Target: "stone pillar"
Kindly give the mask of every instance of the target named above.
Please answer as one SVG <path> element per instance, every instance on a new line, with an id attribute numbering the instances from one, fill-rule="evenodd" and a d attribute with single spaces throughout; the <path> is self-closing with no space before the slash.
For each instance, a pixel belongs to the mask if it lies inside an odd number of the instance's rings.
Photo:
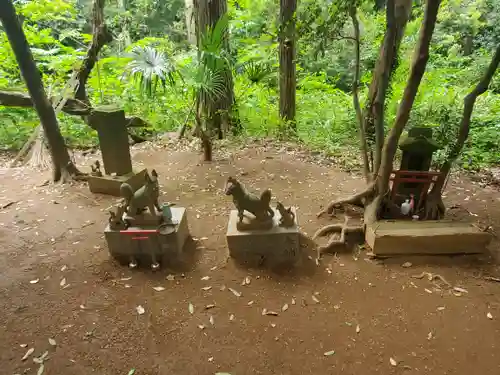
<path id="1" fill-rule="evenodd" d="M 94 109 L 89 117 L 89 125 L 97 131 L 102 155 L 105 173 L 109 175 L 114 173 L 118 176 L 126 175 L 132 172 L 132 165 L 129 147 L 129 141 L 124 110 L 114 107 L 107 106 L 103 107 L 98 107 Z"/>

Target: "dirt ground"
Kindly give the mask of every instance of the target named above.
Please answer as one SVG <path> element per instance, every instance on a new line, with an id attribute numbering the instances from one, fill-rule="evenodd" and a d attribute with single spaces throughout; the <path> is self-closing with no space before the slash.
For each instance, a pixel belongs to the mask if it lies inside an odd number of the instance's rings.
<path id="1" fill-rule="evenodd" d="M 230 261 L 224 238 L 231 201 L 221 192 L 228 175 L 238 176 L 242 182 L 255 189 L 269 187 L 281 200 L 299 207 L 298 214 L 302 232 L 311 236 L 326 219 L 318 220 L 314 215 L 327 200 L 363 189 L 362 179 L 318 162 L 292 147 L 275 149 L 264 145 L 218 152 L 215 162 L 205 165 L 197 152 L 148 145 L 134 150 L 134 165 L 157 169 L 164 194 L 159 202 L 173 201 L 188 208 L 188 222 L 197 250 L 186 255 L 183 265 L 153 273 L 150 269 L 129 270 L 110 259 L 102 233 L 107 220 L 106 208 L 118 201 L 114 198 L 92 195 L 85 184 L 41 186 L 47 175 L 23 169 L 0 169 L 0 207 L 16 201 L 0 211 L 0 357 L 3 374 L 36 374 L 40 366 L 32 360 L 47 351 L 43 373 L 50 375 L 127 375 L 132 368 L 136 374 L 296 374 L 496 374 L 500 374 L 500 283 L 485 280 L 485 276 L 500 276 L 496 258 L 500 243 L 494 238 L 489 255 L 478 257 L 399 258 L 388 260 L 370 260 L 365 253 L 325 255 L 318 267 L 312 259 L 315 253 L 307 248 L 303 263 L 294 271 L 278 273 L 263 269 L 246 269 Z M 492 226 L 495 233 L 500 231 L 500 194 L 496 189 L 463 179 L 449 182 L 446 202 L 448 206 L 461 205 L 450 214 Z M 412 276 L 424 271 L 440 274 L 453 285 L 466 289 L 461 294 Z M 262 316 L 262 309 L 278 311 L 279 316 Z M 24 362 L 22 358 L 31 347 L 35 350 Z M 242 281 L 249 275 L 251 284 L 243 286 Z M 228 288 L 241 292 L 241 298 L 234 295 Z M 138 314 L 136 307 L 143 306 L 145 314 Z M 194 314 L 188 312 L 189 303 L 194 306 Z M 412 267 L 401 267 L 408 260 Z M 153 290 L 160 285 L 166 290 Z"/>

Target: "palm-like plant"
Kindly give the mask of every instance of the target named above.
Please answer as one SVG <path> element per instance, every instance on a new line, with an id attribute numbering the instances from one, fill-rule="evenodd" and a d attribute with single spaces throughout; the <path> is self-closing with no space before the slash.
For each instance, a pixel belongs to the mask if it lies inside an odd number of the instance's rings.
<path id="1" fill-rule="evenodd" d="M 164 53 L 148 46 L 142 47 L 137 46 L 132 49 L 130 56 L 132 59 L 127 66 L 127 72 L 139 85 L 142 92 L 151 98 L 156 92 L 160 83 L 164 90 L 167 84 L 175 85 L 177 72 L 174 65 L 168 56 Z"/>

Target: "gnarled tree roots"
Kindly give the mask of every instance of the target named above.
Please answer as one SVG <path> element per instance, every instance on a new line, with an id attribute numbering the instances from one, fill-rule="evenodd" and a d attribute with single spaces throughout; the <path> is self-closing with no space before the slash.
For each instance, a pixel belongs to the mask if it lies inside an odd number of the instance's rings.
<path id="1" fill-rule="evenodd" d="M 325 236 L 330 233 L 334 233 L 330 238 L 326 245 L 318 246 L 317 251 L 317 259 L 320 259 L 322 254 L 328 252 L 332 252 L 336 248 L 346 245 L 346 234 L 356 232 L 363 233 L 364 229 L 363 225 L 355 226 L 348 226 L 349 217 L 346 214 L 343 224 L 333 224 L 327 225 L 317 231 L 313 236 L 313 240 L 315 240 L 319 237 Z M 340 232 L 339 238 L 336 233 Z"/>
<path id="2" fill-rule="evenodd" d="M 365 205 L 366 198 L 375 194 L 375 183 L 371 183 L 365 190 L 350 197 L 338 200 L 333 201 L 324 209 L 317 214 L 317 218 L 324 214 L 328 214 L 334 217 L 336 208 L 340 208 L 343 206 L 348 204 L 363 208 Z"/>

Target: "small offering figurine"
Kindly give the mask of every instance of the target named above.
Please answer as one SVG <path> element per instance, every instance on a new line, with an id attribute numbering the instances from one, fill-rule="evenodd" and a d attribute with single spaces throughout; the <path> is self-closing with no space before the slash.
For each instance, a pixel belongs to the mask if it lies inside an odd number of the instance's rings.
<path id="1" fill-rule="evenodd" d="M 247 229 L 251 229 L 251 227 L 268 228 L 272 228 L 272 220 L 274 216 L 274 211 L 270 208 L 271 192 L 268 188 L 261 193 L 260 197 L 247 192 L 241 184 L 234 177 L 229 177 L 226 184 L 225 194 L 233 196 L 233 201 L 238 212 L 239 222 L 239 229 L 244 227 L 243 223 L 244 211 L 247 211 L 255 216 L 251 223 L 249 223 Z"/>
<path id="2" fill-rule="evenodd" d="M 91 163 L 91 175 L 94 176 L 98 177 L 102 177 L 103 175 L 100 169 L 100 163 L 97 159 L 92 165 Z"/>
<path id="3" fill-rule="evenodd" d="M 290 206 L 288 209 L 280 202 L 277 202 L 276 210 L 279 212 L 281 216 L 280 218 L 279 225 L 283 227 L 292 227 L 295 223 L 295 215 Z"/>
<path id="4" fill-rule="evenodd" d="M 116 207 L 116 212 L 110 210 L 109 212 L 110 216 L 109 219 L 110 229 L 115 230 L 122 230 L 127 228 L 127 224 L 123 218 L 123 215 L 125 211 L 125 208 L 123 204 L 120 205 Z"/>

